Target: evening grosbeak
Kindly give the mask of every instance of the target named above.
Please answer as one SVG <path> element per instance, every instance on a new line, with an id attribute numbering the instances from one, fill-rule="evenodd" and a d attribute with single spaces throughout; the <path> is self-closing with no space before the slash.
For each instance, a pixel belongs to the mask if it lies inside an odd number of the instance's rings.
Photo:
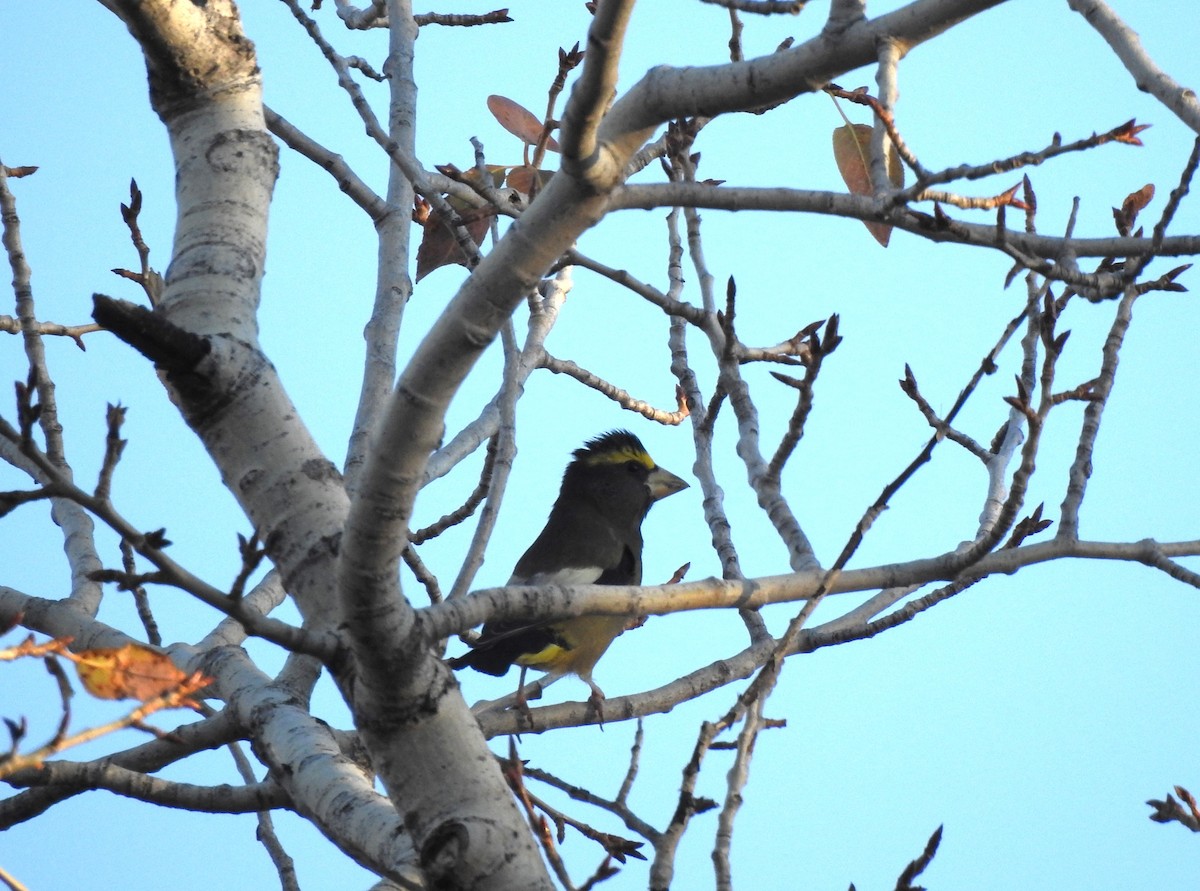
<path id="1" fill-rule="evenodd" d="M 517 563 L 508 585 L 578 585 L 583 584 L 640 585 L 642 577 L 642 541 L 641 525 L 653 503 L 689 486 L 683 479 L 656 465 L 636 436 L 621 430 L 600 435 L 575 451 L 544 529 Z M 590 700 L 599 711 L 604 694 L 590 677 L 597 661 L 630 623 L 628 616 L 588 615 L 548 622 L 509 620 L 487 622 L 472 650 L 447 662 L 454 669 L 469 666 L 488 675 L 502 676 L 512 664 L 539 669 L 555 676 L 574 673 L 588 684 L 592 692 Z"/>

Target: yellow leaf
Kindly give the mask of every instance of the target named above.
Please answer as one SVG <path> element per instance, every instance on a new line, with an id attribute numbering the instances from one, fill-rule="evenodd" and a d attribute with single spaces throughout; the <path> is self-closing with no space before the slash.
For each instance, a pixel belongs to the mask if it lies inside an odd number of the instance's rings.
<path id="1" fill-rule="evenodd" d="M 146 701 L 175 689 L 189 676 L 176 667 L 167 655 L 144 645 L 129 644 L 119 648 L 92 649 L 78 653 L 74 659 L 79 677 L 85 688 L 94 696 L 104 699 L 132 699 Z"/>

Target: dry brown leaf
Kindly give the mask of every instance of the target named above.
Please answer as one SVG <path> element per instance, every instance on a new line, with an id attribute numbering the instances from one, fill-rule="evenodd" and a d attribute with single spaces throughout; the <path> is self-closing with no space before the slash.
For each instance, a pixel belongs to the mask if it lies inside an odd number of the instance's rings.
<path id="1" fill-rule="evenodd" d="M 1124 200 L 1122 208 L 1125 212 L 1135 214 L 1146 208 L 1155 195 L 1155 188 L 1153 184 L 1146 184 L 1140 189 L 1132 193 Z"/>
<path id="2" fill-rule="evenodd" d="M 528 195 L 534 193 L 535 189 L 539 190 L 548 183 L 554 171 L 547 171 L 526 165 L 514 167 L 507 175 L 507 185 Z"/>
<path id="3" fill-rule="evenodd" d="M 467 258 L 454 233 L 444 222 L 444 215 L 436 210 L 431 210 L 424 224 L 422 239 L 417 252 L 416 282 L 439 267 L 454 264 L 467 265 Z M 459 216 L 475 244 L 480 246 L 486 236 L 494 210 L 486 208 L 477 208 L 459 212 Z"/>
<path id="4" fill-rule="evenodd" d="M 488 97 L 486 105 L 503 128 L 529 145 L 536 145 L 542 135 L 543 123 L 531 112 L 516 102 L 501 95 L 493 94 Z M 560 151 L 558 143 L 550 136 L 545 144 L 548 150 L 556 152 Z"/>
<path id="5" fill-rule="evenodd" d="M 833 152 L 840 174 L 852 194 L 869 196 L 874 193 L 870 177 L 869 154 L 873 127 L 863 124 L 847 124 L 833 130 Z M 903 168 L 896 152 L 889 144 L 887 163 L 888 176 L 893 185 L 898 188 L 903 185 Z M 889 244 L 892 226 L 874 221 L 863 221 L 865 225 L 877 241 L 885 248 Z"/>
<path id="6" fill-rule="evenodd" d="M 1113 208 L 1114 219 L 1118 232 L 1123 236 L 1129 235 L 1139 213 L 1149 205 L 1155 195 L 1155 188 L 1153 184 L 1147 184 L 1130 194 L 1125 198 L 1120 209 Z"/>
<path id="7" fill-rule="evenodd" d="M 501 165 L 490 165 L 484 165 L 492 187 L 498 188 L 503 185 L 508 167 Z M 461 173 L 462 181 L 473 184 L 479 183 L 481 176 L 478 167 L 473 167 Z M 472 206 L 457 198 L 450 196 L 447 200 L 460 211 L 470 210 Z"/>
<path id="8" fill-rule="evenodd" d="M 167 655 L 144 645 L 132 643 L 119 648 L 92 649 L 77 653 L 74 659 L 81 682 L 91 695 L 104 699 L 133 699 L 145 701 L 164 694 L 178 687 L 189 676 L 174 665 Z"/>

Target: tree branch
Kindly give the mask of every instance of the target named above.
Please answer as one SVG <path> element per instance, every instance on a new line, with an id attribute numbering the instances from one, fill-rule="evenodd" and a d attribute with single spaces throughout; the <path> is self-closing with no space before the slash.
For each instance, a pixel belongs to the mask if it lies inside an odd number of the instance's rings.
<path id="1" fill-rule="evenodd" d="M 1177 82 L 1158 66 L 1144 49 L 1138 36 L 1103 0 L 1068 0 L 1069 7 L 1083 16 L 1105 40 L 1133 77 L 1138 88 L 1153 95 L 1195 132 L 1200 134 L 1200 103 L 1194 90 L 1185 87 Z"/>

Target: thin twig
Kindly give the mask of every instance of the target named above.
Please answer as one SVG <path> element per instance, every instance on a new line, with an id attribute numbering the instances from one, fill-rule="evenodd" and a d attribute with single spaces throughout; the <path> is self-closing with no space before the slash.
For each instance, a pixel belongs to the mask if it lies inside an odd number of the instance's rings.
<path id="1" fill-rule="evenodd" d="M 441 588 L 436 576 L 428 567 L 420 557 L 415 547 L 410 543 L 402 552 L 402 558 L 416 579 L 425 589 L 430 603 L 440 603 L 443 599 Z"/>
<path id="2" fill-rule="evenodd" d="M 164 709 L 188 707 L 194 704 L 191 696 L 210 684 L 211 680 L 197 672 L 190 676 L 175 689 L 146 701 L 120 718 L 70 735 L 57 736 L 53 741 L 23 755 L 0 759 L 0 778 L 10 777 L 16 771 L 40 766 L 50 756 L 66 749 L 83 744 L 126 728 L 148 729 L 142 723 L 146 717 Z"/>
<path id="3" fill-rule="evenodd" d="M 495 462 L 495 448 L 494 439 L 489 442 L 479 480 L 462 505 L 443 516 L 433 523 L 417 530 L 410 534 L 409 541 L 411 545 L 420 545 L 468 519 L 484 500 L 489 488 Z"/>
<path id="4" fill-rule="evenodd" d="M 276 832 L 270 810 L 262 809 L 257 812 L 258 824 L 256 836 L 265 849 L 276 868 L 283 891 L 300 891 L 294 861 L 284 848 Z M 246 787 L 258 787 L 259 783 L 249 760 L 244 753 L 240 742 L 235 741 L 228 744 L 227 748 Z M 269 785 L 279 787 L 272 781 Z"/>
<path id="5" fill-rule="evenodd" d="M 0 881 L 11 891 L 29 891 L 28 887 L 15 878 L 12 874 L 0 867 Z"/>
<path id="6" fill-rule="evenodd" d="M 1149 92 L 1184 122 L 1193 132 L 1200 132 L 1200 103 L 1194 90 L 1177 82 L 1146 53 L 1136 32 L 1131 28 L 1102 0 L 1067 0 L 1071 9 L 1080 13 L 1091 26 L 1097 30 L 1128 70 L 1140 90 Z"/>
<path id="7" fill-rule="evenodd" d="M 138 616 L 147 635 L 146 639 L 152 646 L 162 646 L 162 637 L 151 609 L 147 592 L 144 586 L 140 584 L 135 584 L 128 587 L 132 594 Z M 119 544 L 122 560 L 123 571 L 128 575 L 133 577 L 136 573 L 136 567 L 133 548 L 129 541 L 122 539 Z"/>
<path id="8" fill-rule="evenodd" d="M 981 460 L 986 465 L 992 457 L 992 452 L 982 446 L 972 438 L 958 431 L 939 418 L 931 405 L 920 393 L 916 380 L 910 368 L 906 363 L 904 379 L 900 382 L 902 390 L 915 402 L 930 426 L 936 430 L 938 436 L 944 437 L 956 443 Z"/>
<path id="9" fill-rule="evenodd" d="M 1132 318 L 1132 306 L 1138 295 L 1136 289 L 1130 287 L 1119 302 L 1114 320 L 1104 343 L 1100 371 L 1092 390 L 1094 397 L 1085 408 L 1074 460 L 1069 471 L 1066 495 L 1062 503 L 1057 535 L 1061 538 L 1078 538 L 1079 514 L 1092 468 L 1092 457 L 1103 413 L 1113 386 L 1119 360 L 1119 352 Z"/>
<path id="10" fill-rule="evenodd" d="M 504 8 L 481 14 L 458 14 L 432 13 L 418 14 L 413 16 L 414 21 L 420 26 L 435 25 L 453 27 L 469 27 L 492 24 L 509 23 L 514 20 L 508 15 L 509 10 Z"/>
<path id="11" fill-rule="evenodd" d="M 678 294 L 664 293 L 636 278 L 626 270 L 608 266 L 573 249 L 565 255 L 566 262 L 587 269 L 610 280 L 640 296 L 672 316 L 676 316 L 703 328 L 709 324 L 709 314 L 693 305 L 680 300 Z"/>
<path id="12" fill-rule="evenodd" d="M 140 271 L 134 272 L 119 268 L 111 269 L 113 273 L 137 283 L 143 290 L 151 306 L 157 306 L 162 300 L 165 284 L 160 275 L 149 266 L 150 249 L 143 238 L 138 220 L 142 206 L 143 196 L 134 179 L 130 180 L 130 205 L 120 204 L 122 218 L 130 232 L 131 240 L 139 259 Z"/>
<path id="13" fill-rule="evenodd" d="M 35 322 L 34 326 L 37 333 L 42 336 L 63 336 L 71 338 L 79 349 L 86 351 L 86 345 L 83 339 L 84 335 L 104 330 L 101 326 L 95 323 L 90 323 L 70 326 L 49 322 Z M 0 314 L 0 331 L 15 334 L 23 332 L 23 325 L 21 320 L 11 316 Z"/>
<path id="14" fill-rule="evenodd" d="M 1064 154 L 1085 151 L 1113 142 L 1130 145 L 1142 145 L 1136 135 L 1146 127 L 1130 120 L 1102 133 L 1098 133 L 1064 144 L 1056 133 L 1049 144 L 1040 150 L 1023 152 L 1004 158 L 976 165 L 965 164 L 937 171 L 925 171 L 917 182 L 893 197 L 895 203 L 904 203 L 914 200 L 925 200 L 920 197 L 929 186 L 960 180 L 972 181 L 1031 166 L 1038 166 L 1046 161 Z"/>
<path id="15" fill-rule="evenodd" d="M 733 886 L 730 853 L 732 845 L 734 823 L 743 801 L 743 791 L 749 779 L 750 763 L 759 732 L 763 725 L 763 702 L 760 698 L 747 711 L 737 738 L 735 760 L 727 774 L 727 787 L 725 799 L 717 818 L 716 838 L 712 855 L 716 873 L 716 888 L 720 891 L 732 891 Z"/>
<path id="16" fill-rule="evenodd" d="M 330 174 L 341 190 L 376 223 L 390 212 L 387 203 L 366 184 L 345 161 L 344 157 L 331 151 L 317 142 L 268 106 L 263 107 L 267 127 L 270 132 L 299 154 L 305 157 Z"/>
<path id="17" fill-rule="evenodd" d="M 635 398 L 625 390 L 614 385 L 569 360 L 563 360 L 546 353 L 542 357 L 541 366 L 557 374 L 566 374 L 586 386 L 599 392 L 629 411 L 635 412 L 652 421 L 671 426 L 675 426 L 683 422 L 690 414 L 681 392 L 677 392 L 677 408 L 674 412 L 656 408 L 647 402 Z"/>
<path id="18" fill-rule="evenodd" d="M 738 11 L 761 15 L 784 14 L 798 15 L 802 10 L 809 0 L 701 0 L 702 2 L 724 7 L 732 11 Z"/>
<path id="19" fill-rule="evenodd" d="M 76 486 L 52 464 L 48 456 L 29 443 L 21 450 L 35 463 L 50 482 L 48 488 L 53 496 L 75 503 L 100 519 L 132 545 L 135 550 L 161 571 L 153 579 L 181 588 L 203 602 L 244 623 L 248 632 L 296 652 L 304 652 L 327 661 L 334 658 L 339 648 L 336 636 L 314 632 L 244 610 L 238 601 L 198 578 L 165 554 L 162 531 L 142 532 L 125 519 L 108 501 L 98 499 Z M 0 417 L 0 436 L 15 442 L 20 441 L 20 434 Z M 115 580 L 106 571 L 95 571 L 90 575 L 107 580 Z"/>

